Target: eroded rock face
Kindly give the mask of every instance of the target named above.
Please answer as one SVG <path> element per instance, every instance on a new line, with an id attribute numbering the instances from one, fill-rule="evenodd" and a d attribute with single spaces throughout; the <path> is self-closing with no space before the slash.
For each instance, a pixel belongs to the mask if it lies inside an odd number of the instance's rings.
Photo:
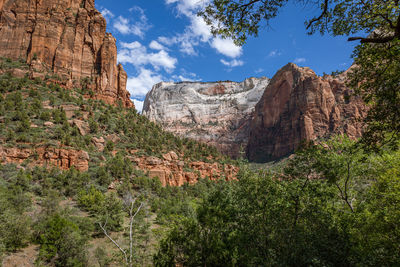
<path id="1" fill-rule="evenodd" d="M 365 118 L 367 110 L 361 99 L 351 96 L 351 91 L 346 87 L 345 82 L 346 73 L 335 77 L 328 76 L 319 77 L 310 68 L 302 68 L 290 63 L 277 72 L 266 89 L 260 101 L 256 106 L 254 115 L 252 120 L 249 141 L 247 149 L 247 155 L 250 161 L 264 162 L 281 158 L 293 152 L 305 140 L 313 140 L 330 136 L 328 135 L 345 133 L 352 138 L 360 137 L 362 132 L 362 124 L 360 119 Z"/>
<path id="2" fill-rule="evenodd" d="M 131 159 L 135 164 L 137 169 L 147 172 L 150 178 L 158 178 L 161 182 L 163 186 L 181 186 L 186 183 L 192 184 L 196 183 L 200 179 L 208 178 L 212 180 L 216 180 L 220 179 L 231 180 L 236 179 L 236 176 L 239 170 L 238 167 L 231 165 L 227 165 L 223 166 L 219 163 L 193 162 L 186 163 L 180 160 L 178 156 L 175 152 L 171 151 L 163 155 L 162 159 L 154 157 L 131 157 Z"/>
<path id="3" fill-rule="evenodd" d="M 250 118 L 256 104 L 260 99 L 269 82 L 269 78 L 250 78 L 241 83 L 233 82 L 204 83 L 196 82 L 190 82 L 174 83 L 162 82 L 155 85 L 146 97 L 143 110 L 143 114 L 152 120 L 161 124 L 165 130 L 183 136 L 213 145 L 222 152 L 235 157 L 238 156 L 241 147 L 245 148 L 248 140 Z"/>
<path id="4" fill-rule="evenodd" d="M 38 72 L 43 71 L 43 65 L 66 80 L 70 87 L 80 86 L 82 81 L 86 82 L 88 89 L 95 91 L 95 97 L 111 104 L 121 101 L 124 106 L 129 107 L 133 106 L 126 88 L 127 76 L 121 65 L 117 65 L 117 51 L 115 38 L 110 34 L 106 32 L 106 21 L 94 6 L 94 0 L 61 0 L 57 1 L 49 0 L 0 0 L 0 56 L 15 59 L 25 59 Z"/>
<path id="5" fill-rule="evenodd" d="M 0 146 L 0 162 L 5 164 L 10 163 L 20 164 L 28 160 L 30 165 L 34 166 L 37 165 L 51 167 L 57 167 L 64 170 L 70 169 L 72 167 L 80 171 L 87 171 L 89 166 L 89 156 L 86 151 L 69 149 L 49 148 L 45 147 L 29 148 L 9 148 Z"/>

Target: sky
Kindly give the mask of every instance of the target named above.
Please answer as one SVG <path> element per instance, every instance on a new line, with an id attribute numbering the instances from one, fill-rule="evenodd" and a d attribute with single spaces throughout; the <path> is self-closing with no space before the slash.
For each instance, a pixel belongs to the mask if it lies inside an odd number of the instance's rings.
<path id="1" fill-rule="evenodd" d="M 128 75 L 127 87 L 129 91 L 137 109 L 141 111 L 146 93 L 151 90 L 152 86 L 161 81 L 202 81 L 202 82 L 231 80 L 240 82 L 250 77 L 260 77 L 265 76 L 271 79 L 278 70 L 289 62 L 293 62 L 300 66 L 309 67 L 319 75 L 349 68 L 352 63 L 351 55 L 356 43 L 349 43 L 346 37 L 336 37 L 318 34 L 308 35 L 303 22 L 320 13 L 316 6 L 299 4 L 289 4 L 282 8 L 277 17 L 270 21 L 269 27 L 264 26 L 260 29 L 258 37 L 250 37 L 244 46 L 240 47 L 234 45 L 232 40 L 212 36 L 208 27 L 201 18 L 196 16 L 197 10 L 206 4 L 208 0 L 133 0 L 129 1 L 95 0 L 96 6 L 107 20 L 107 31 L 112 33 L 117 40 L 118 56 L 118 62 L 122 64 Z"/>

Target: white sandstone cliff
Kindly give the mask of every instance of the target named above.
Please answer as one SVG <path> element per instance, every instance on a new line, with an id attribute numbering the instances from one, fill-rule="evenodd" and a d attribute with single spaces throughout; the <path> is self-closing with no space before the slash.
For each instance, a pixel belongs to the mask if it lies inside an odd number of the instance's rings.
<path id="1" fill-rule="evenodd" d="M 152 89 L 147 95 L 144 103 L 143 114 L 151 120 L 161 124 L 164 129 L 173 133 L 207 143 L 216 146 L 219 150 L 232 156 L 238 156 L 241 149 L 245 149 L 248 140 L 250 119 L 255 106 L 261 98 L 265 89 L 268 86 L 270 79 L 263 77 L 261 78 L 250 78 L 240 83 L 227 81 L 223 82 L 208 83 L 198 82 L 182 82 L 178 83 L 168 82 L 162 82 L 154 85 Z"/>

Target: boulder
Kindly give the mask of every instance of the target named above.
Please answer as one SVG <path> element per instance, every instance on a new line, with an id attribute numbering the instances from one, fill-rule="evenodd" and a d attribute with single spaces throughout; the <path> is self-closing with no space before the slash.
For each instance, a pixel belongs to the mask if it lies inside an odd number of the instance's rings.
<path id="1" fill-rule="evenodd" d="M 81 120 L 75 119 L 73 120 L 69 120 L 69 123 L 72 125 L 77 127 L 81 135 L 84 136 L 89 133 L 89 124 L 86 122 Z"/>
<path id="2" fill-rule="evenodd" d="M 105 139 L 102 137 L 96 138 L 98 137 L 93 137 L 92 140 L 92 142 L 99 151 L 103 151 L 105 146 Z"/>

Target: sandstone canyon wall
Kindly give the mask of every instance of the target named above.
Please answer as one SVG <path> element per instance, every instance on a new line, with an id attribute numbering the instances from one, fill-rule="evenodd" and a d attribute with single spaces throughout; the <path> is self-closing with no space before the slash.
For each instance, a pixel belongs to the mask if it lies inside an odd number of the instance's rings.
<path id="1" fill-rule="evenodd" d="M 367 110 L 361 99 L 353 96 L 351 90 L 346 87 L 345 82 L 346 73 L 333 77 L 328 75 L 323 77 L 317 76 L 310 68 L 302 68 L 290 63 L 278 71 L 266 89 L 260 101 L 256 106 L 254 116 L 250 123 L 251 127 L 247 152 L 249 161 L 264 162 L 281 158 L 290 154 L 305 140 L 312 140 L 328 137 L 333 134 L 346 134 L 351 138 L 360 137 L 362 132 L 362 120 L 366 115 Z"/>
<path id="2" fill-rule="evenodd" d="M 164 129 L 171 132 L 216 146 L 220 151 L 235 157 L 239 155 L 240 148 L 246 148 L 246 155 L 249 160 L 255 162 L 266 162 L 279 159 L 289 155 L 297 149 L 303 141 L 307 141 L 326 138 L 334 134 L 346 134 L 351 138 L 361 137 L 362 132 L 362 119 L 366 116 L 367 110 L 361 99 L 352 95 L 352 91 L 345 86 L 346 72 L 335 77 L 327 75 L 323 77 L 318 76 L 311 69 L 298 67 L 294 64 L 290 63 L 276 73 L 272 80 L 265 78 L 258 79 L 254 78 L 248 79 L 242 83 L 227 82 L 213 83 L 158 83 L 147 95 L 144 106 L 143 114 L 152 120 L 161 123 Z"/>
<path id="3" fill-rule="evenodd" d="M 126 88 L 127 76 L 121 65 L 117 65 L 117 51 L 115 38 L 110 34 L 106 32 L 106 21 L 94 6 L 94 0 L 0 0 L 0 56 L 13 59 L 24 59 L 34 68 L 39 70 L 44 67 L 50 69 L 65 80 L 67 86 L 79 86 L 82 80 L 88 77 L 91 81 L 88 87 L 95 92 L 95 97 L 109 103 L 114 104 L 121 101 L 124 106 L 129 107 L 133 106 Z"/>
<path id="4" fill-rule="evenodd" d="M 174 83 L 170 82 L 162 82 L 155 85 L 146 97 L 143 110 L 143 114 L 153 121 L 160 123 L 164 129 L 173 133 L 190 138 L 216 146 L 219 150 L 234 157 L 238 156 L 241 148 L 245 150 L 248 139 L 250 118 L 256 104 L 260 99 L 269 82 L 267 78 L 250 78 L 241 83 L 233 82 L 221 82 L 211 83 L 189 82 Z"/>

